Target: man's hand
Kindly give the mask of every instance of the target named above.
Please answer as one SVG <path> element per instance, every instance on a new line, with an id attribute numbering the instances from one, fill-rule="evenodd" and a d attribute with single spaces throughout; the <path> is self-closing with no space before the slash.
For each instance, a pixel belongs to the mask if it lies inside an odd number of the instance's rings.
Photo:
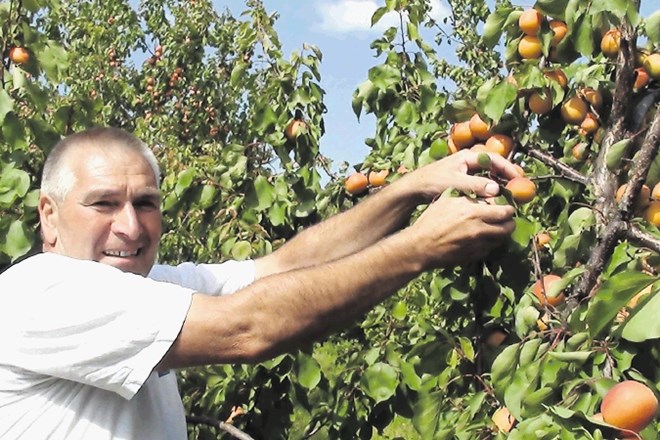
<path id="1" fill-rule="evenodd" d="M 474 194 L 483 198 L 490 198 L 499 194 L 499 185 L 495 180 L 481 176 L 471 175 L 483 169 L 479 163 L 479 154 L 489 154 L 491 161 L 490 174 L 508 180 L 520 175 L 512 163 L 497 154 L 491 153 L 480 153 L 468 150 L 462 150 L 457 153 L 425 166 L 413 172 L 406 175 L 394 184 L 407 186 L 407 190 L 420 194 L 423 202 L 428 203 L 450 187 L 466 194 Z"/>
<path id="2" fill-rule="evenodd" d="M 482 203 L 462 197 L 442 197 L 429 205 L 426 210 L 408 230 L 403 232 L 410 234 L 410 242 L 414 244 L 427 263 L 426 268 L 446 267 L 458 265 L 477 260 L 486 256 L 491 250 L 499 245 L 512 233 L 515 228 L 513 217 L 515 210 L 512 206 Z"/>

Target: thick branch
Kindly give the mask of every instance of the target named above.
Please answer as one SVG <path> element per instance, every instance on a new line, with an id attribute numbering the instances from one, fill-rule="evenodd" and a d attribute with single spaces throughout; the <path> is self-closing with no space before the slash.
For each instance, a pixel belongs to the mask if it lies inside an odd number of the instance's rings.
<path id="1" fill-rule="evenodd" d="M 556 158 L 546 153 L 535 149 L 523 147 L 529 156 L 535 158 L 559 172 L 563 178 L 577 182 L 587 186 L 588 182 L 588 178 L 573 168 L 563 163 Z"/>
<path id="2" fill-rule="evenodd" d="M 579 298 L 583 298 L 589 294 L 592 288 L 596 285 L 598 278 L 621 238 L 625 230 L 625 224 L 618 216 L 609 222 L 603 231 L 602 235 L 599 235 L 599 241 L 593 249 L 589 259 L 585 266 L 586 271 L 580 279 L 573 292 L 573 296 Z"/>
<path id="3" fill-rule="evenodd" d="M 638 228 L 634 225 L 629 225 L 625 230 L 626 238 L 632 243 L 637 246 L 646 248 L 660 254 L 660 239 Z"/>

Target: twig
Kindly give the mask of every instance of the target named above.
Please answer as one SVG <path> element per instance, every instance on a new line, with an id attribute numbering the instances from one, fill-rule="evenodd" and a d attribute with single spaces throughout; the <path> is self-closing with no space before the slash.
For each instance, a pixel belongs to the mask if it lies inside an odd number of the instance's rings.
<path id="1" fill-rule="evenodd" d="M 627 239 L 634 244 L 641 247 L 647 248 L 659 254 L 660 254 L 660 239 L 640 229 L 634 225 L 629 225 L 625 230 L 625 234 Z"/>
<path id="2" fill-rule="evenodd" d="M 186 422 L 190 424 L 202 424 L 218 428 L 228 433 L 236 438 L 240 440 L 254 440 L 254 438 L 232 425 L 210 417 L 205 416 L 201 416 L 188 415 L 186 418 Z"/>
<path id="3" fill-rule="evenodd" d="M 571 167 L 561 162 L 556 158 L 539 150 L 525 147 L 523 147 L 528 155 L 535 158 L 558 171 L 562 177 L 579 183 L 585 185 L 589 183 L 588 178 Z"/>

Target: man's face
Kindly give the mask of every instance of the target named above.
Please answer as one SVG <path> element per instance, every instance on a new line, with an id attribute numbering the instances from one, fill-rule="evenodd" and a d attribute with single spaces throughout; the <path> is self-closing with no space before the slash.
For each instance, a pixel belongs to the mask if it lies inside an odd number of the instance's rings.
<path id="1" fill-rule="evenodd" d="M 76 258 L 98 261 L 118 268 L 124 271 L 146 276 L 154 263 L 161 233 L 160 193 L 152 169 L 140 153 L 124 148 L 75 148 L 64 159 L 76 177 L 75 184 L 62 201 L 54 202 L 42 194 L 40 205 L 46 250 Z"/>

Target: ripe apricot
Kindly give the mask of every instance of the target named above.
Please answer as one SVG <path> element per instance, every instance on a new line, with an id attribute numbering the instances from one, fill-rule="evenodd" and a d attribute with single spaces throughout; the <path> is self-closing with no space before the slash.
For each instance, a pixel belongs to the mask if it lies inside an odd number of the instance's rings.
<path id="1" fill-rule="evenodd" d="M 477 143 L 470 147 L 471 152 L 472 151 L 479 152 L 488 152 L 484 143 Z"/>
<path id="2" fill-rule="evenodd" d="M 605 395 L 600 407 L 604 422 L 622 429 L 638 432 L 645 428 L 654 418 L 658 408 L 658 400 L 654 393 L 649 387 L 642 383 L 631 380 L 625 380 L 611 387 Z"/>
<path id="3" fill-rule="evenodd" d="M 496 134 L 489 137 L 486 141 L 485 146 L 487 152 L 492 152 L 500 155 L 507 158 L 513 147 L 513 140 L 510 136 L 502 134 Z"/>
<path id="4" fill-rule="evenodd" d="M 603 104 L 603 98 L 602 93 L 598 90 L 588 87 L 580 89 L 578 95 L 588 103 L 590 104 L 593 109 L 597 111 L 601 109 Z"/>
<path id="5" fill-rule="evenodd" d="M 561 114 L 564 121 L 569 124 L 578 125 L 582 123 L 586 116 L 587 112 L 587 105 L 585 101 L 578 96 L 573 96 L 563 103 L 561 107 Z"/>
<path id="6" fill-rule="evenodd" d="M 643 67 L 652 78 L 656 80 L 660 80 L 660 53 L 657 52 L 647 55 L 643 62 Z"/>
<path id="7" fill-rule="evenodd" d="M 543 276 L 540 280 L 536 281 L 532 287 L 532 292 L 543 306 L 550 306 L 554 307 L 564 302 L 565 298 L 563 291 L 554 296 L 548 296 L 548 293 L 550 286 L 562 278 L 553 274 Z"/>
<path id="8" fill-rule="evenodd" d="M 499 431 L 506 433 L 510 432 L 516 422 L 515 418 L 511 415 L 509 411 L 504 405 L 496 410 L 492 417 L 493 422 Z"/>
<path id="9" fill-rule="evenodd" d="M 549 89 L 546 90 L 543 96 L 540 92 L 534 92 L 529 96 L 528 101 L 528 106 L 530 111 L 538 115 L 542 115 L 548 112 L 552 109 L 553 100 L 552 99 L 552 95 Z"/>
<path id="10" fill-rule="evenodd" d="M 606 57 L 612 58 L 616 57 L 619 51 L 620 45 L 621 34 L 618 29 L 614 28 L 607 31 L 603 36 L 600 43 L 601 51 Z"/>
<path id="11" fill-rule="evenodd" d="M 485 140 L 491 136 L 490 124 L 482 120 L 482 119 L 478 113 L 475 113 L 469 121 L 469 128 L 471 132 L 473 137 L 479 140 Z"/>
<path id="12" fill-rule="evenodd" d="M 531 36 L 536 36 L 540 30 L 541 24 L 544 18 L 542 14 L 538 11 L 532 8 L 530 8 L 523 11 L 519 18 L 518 23 L 519 27 L 523 32 L 525 34 Z"/>
<path id="13" fill-rule="evenodd" d="M 660 227 L 660 201 L 654 200 L 649 205 L 646 209 L 645 217 L 649 223 L 657 227 Z"/>
<path id="14" fill-rule="evenodd" d="M 558 19 L 554 19 L 549 21 L 549 27 L 553 32 L 553 36 L 551 42 L 551 46 L 554 47 L 558 45 L 563 39 L 568 31 L 567 24 L 563 21 Z"/>
<path id="15" fill-rule="evenodd" d="M 564 90 L 568 84 L 568 79 L 566 75 L 562 69 L 556 69 L 552 70 L 548 70 L 543 73 L 550 79 L 557 82 Z"/>
<path id="16" fill-rule="evenodd" d="M 635 201 L 635 210 L 640 211 L 644 209 L 649 206 L 650 202 L 651 194 L 650 188 L 644 184 L 641 188 L 639 193 Z M 626 189 L 628 185 L 624 183 L 625 184 L 620 185 L 616 192 L 615 197 L 616 202 L 619 203 L 621 200 Z"/>
<path id="17" fill-rule="evenodd" d="M 459 149 L 469 147 L 474 144 L 475 140 L 470 129 L 469 121 L 464 121 L 453 124 L 450 133 L 450 138 Z"/>
<path id="18" fill-rule="evenodd" d="M 638 91 L 645 87 L 649 83 L 651 78 L 645 68 L 639 67 L 634 70 L 633 74 L 634 78 L 633 89 L 634 91 Z"/>
<path id="19" fill-rule="evenodd" d="M 373 170 L 369 172 L 368 177 L 369 184 L 374 187 L 382 186 L 386 183 L 386 179 L 389 174 L 389 170 L 385 170 L 375 171 Z"/>
<path id="20" fill-rule="evenodd" d="M 535 235 L 534 239 L 535 243 L 538 247 L 542 247 L 549 243 L 551 239 L 550 235 L 546 232 L 540 232 Z"/>
<path id="21" fill-rule="evenodd" d="M 307 125 L 303 120 L 294 119 L 289 123 L 285 129 L 285 137 L 291 141 L 295 140 L 301 133 L 303 133 L 307 129 Z"/>
<path id="22" fill-rule="evenodd" d="M 541 42 L 538 37 L 529 35 L 524 35 L 521 39 L 518 45 L 518 52 L 520 56 L 524 59 L 530 59 L 539 58 L 542 54 L 542 46 Z"/>
<path id="23" fill-rule="evenodd" d="M 580 128 L 587 134 L 592 134 L 596 132 L 600 126 L 596 115 L 590 112 L 589 111 L 580 125 Z"/>
<path id="24" fill-rule="evenodd" d="M 651 198 L 654 200 L 660 200 L 660 182 L 658 182 L 653 188 L 651 192 Z"/>
<path id="25" fill-rule="evenodd" d="M 17 65 L 23 64 L 29 61 L 30 57 L 29 52 L 23 47 L 14 46 L 10 49 L 9 53 L 9 57 L 12 62 Z"/>
<path id="26" fill-rule="evenodd" d="M 587 144 L 583 142 L 578 142 L 572 149 L 572 155 L 576 160 L 581 161 L 585 159 L 587 151 Z"/>
<path id="27" fill-rule="evenodd" d="M 367 189 L 369 182 L 367 176 L 360 172 L 356 172 L 347 177 L 344 183 L 345 190 L 350 194 L 355 195 L 361 194 Z"/>
<path id="28" fill-rule="evenodd" d="M 521 176 L 512 178 L 506 185 L 506 189 L 510 191 L 513 198 L 516 202 L 521 203 L 527 203 L 531 201 L 536 195 L 536 185 L 529 178 Z"/>

